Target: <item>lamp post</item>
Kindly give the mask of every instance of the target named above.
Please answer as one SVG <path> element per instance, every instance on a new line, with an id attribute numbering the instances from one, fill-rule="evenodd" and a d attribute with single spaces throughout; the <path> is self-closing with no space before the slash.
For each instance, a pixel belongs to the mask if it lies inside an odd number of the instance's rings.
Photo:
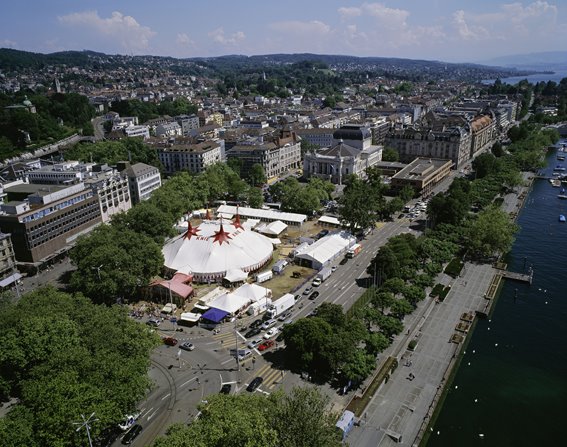
<path id="1" fill-rule="evenodd" d="M 73 423 L 73 425 L 79 425 L 75 432 L 78 432 L 84 427 L 86 430 L 90 447 L 93 447 L 92 440 L 90 434 L 90 424 L 99 420 L 94 418 L 95 414 L 95 412 L 94 412 L 89 416 L 88 420 L 82 413 L 81 416 L 83 422 Z"/>
<path id="2" fill-rule="evenodd" d="M 102 264 L 97 267 L 91 267 L 91 269 L 95 270 L 95 269 L 97 270 L 97 274 L 99 282 L 101 281 L 100 270 L 104 265 L 105 264 Z"/>

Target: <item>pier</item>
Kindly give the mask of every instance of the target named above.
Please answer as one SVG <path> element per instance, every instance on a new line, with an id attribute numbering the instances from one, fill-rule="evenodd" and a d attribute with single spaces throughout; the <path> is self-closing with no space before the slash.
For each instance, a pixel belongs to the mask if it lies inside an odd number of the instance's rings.
<path id="1" fill-rule="evenodd" d="M 530 269 L 528 273 L 528 274 L 506 271 L 507 270 L 502 270 L 500 274 L 504 278 L 505 278 L 521 282 L 529 283 L 531 286 L 533 279 L 533 269 Z"/>

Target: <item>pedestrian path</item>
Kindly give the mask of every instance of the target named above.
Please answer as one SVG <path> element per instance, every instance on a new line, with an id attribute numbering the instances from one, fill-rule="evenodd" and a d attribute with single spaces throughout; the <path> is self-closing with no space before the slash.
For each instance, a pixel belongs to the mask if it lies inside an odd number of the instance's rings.
<path id="1" fill-rule="evenodd" d="M 229 332 L 223 332 L 215 334 L 211 337 L 218 342 L 223 346 L 230 348 L 234 348 L 236 340 L 234 330 Z M 246 339 L 242 336 L 238 332 L 237 339 L 239 346 L 246 345 Z"/>

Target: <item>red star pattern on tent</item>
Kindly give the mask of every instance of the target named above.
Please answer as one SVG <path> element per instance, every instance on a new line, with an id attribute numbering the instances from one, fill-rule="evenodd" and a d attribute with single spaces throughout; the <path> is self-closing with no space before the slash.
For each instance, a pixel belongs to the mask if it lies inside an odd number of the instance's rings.
<path id="1" fill-rule="evenodd" d="M 229 243 L 229 239 L 230 241 L 232 239 L 229 233 L 225 232 L 223 226 L 222 221 L 222 217 L 219 231 L 215 231 L 215 233 L 213 243 L 218 241 L 220 246 L 224 242 Z"/>
<path id="2" fill-rule="evenodd" d="M 184 237 L 187 239 L 191 239 L 192 236 L 197 236 L 197 233 L 201 230 L 197 227 L 193 228 L 190 222 L 188 222 L 188 229 Z"/>
<path id="3" fill-rule="evenodd" d="M 237 228 L 244 230 L 243 226 L 241 224 L 240 217 L 238 211 L 238 207 L 237 205 L 237 210 L 234 222 L 233 221 L 233 225 L 236 229 Z"/>

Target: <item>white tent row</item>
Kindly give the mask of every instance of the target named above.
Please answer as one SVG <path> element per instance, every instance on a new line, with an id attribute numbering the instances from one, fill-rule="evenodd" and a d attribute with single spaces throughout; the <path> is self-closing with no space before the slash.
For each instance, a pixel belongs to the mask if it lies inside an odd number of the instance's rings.
<path id="1" fill-rule="evenodd" d="M 276 236 L 280 235 L 283 231 L 287 229 L 288 225 L 278 220 L 273 222 L 260 224 L 254 230 L 270 236 Z"/>
<path id="2" fill-rule="evenodd" d="M 338 233 L 330 234 L 307 246 L 300 252 L 296 253 L 295 257 L 305 261 L 305 263 L 310 264 L 312 268 L 318 269 L 322 267 L 338 256 L 345 252 L 348 248 L 356 243 L 356 238 L 346 231 L 342 231 Z"/>
<path id="3" fill-rule="evenodd" d="M 238 207 L 238 214 L 242 217 L 258 219 L 264 221 L 270 222 L 279 220 L 292 225 L 301 225 L 307 220 L 307 216 L 303 214 L 291 213 L 283 212 L 275 210 L 268 210 L 244 207 Z M 222 205 L 217 209 L 217 213 L 226 213 L 235 215 L 237 212 L 237 206 Z"/>

